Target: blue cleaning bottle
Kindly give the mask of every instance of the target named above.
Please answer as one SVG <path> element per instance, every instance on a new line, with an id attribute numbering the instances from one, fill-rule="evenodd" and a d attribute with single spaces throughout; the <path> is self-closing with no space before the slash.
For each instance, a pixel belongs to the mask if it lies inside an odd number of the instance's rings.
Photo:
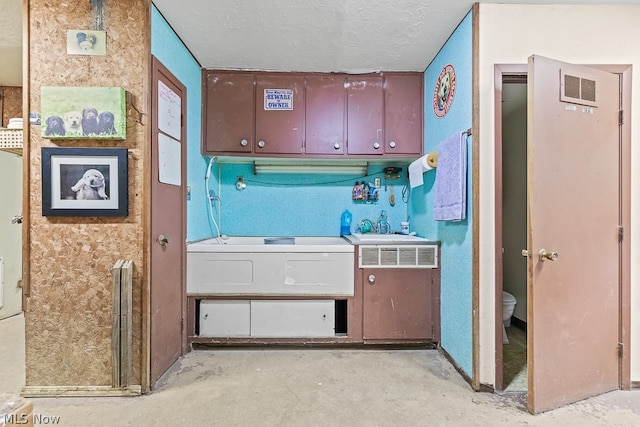
<path id="1" fill-rule="evenodd" d="M 345 209 L 341 214 L 340 233 L 341 236 L 350 235 L 351 233 L 351 229 L 350 231 L 352 220 L 352 215 L 349 210 Z"/>

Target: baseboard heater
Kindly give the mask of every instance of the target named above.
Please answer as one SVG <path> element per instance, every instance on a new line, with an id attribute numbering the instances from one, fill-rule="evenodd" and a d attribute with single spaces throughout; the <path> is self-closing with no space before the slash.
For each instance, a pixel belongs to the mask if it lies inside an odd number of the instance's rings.
<path id="1" fill-rule="evenodd" d="M 132 290 L 133 261 L 118 259 L 112 267 L 113 300 L 112 323 L 112 386 L 115 388 L 125 388 L 130 385 L 132 364 Z"/>

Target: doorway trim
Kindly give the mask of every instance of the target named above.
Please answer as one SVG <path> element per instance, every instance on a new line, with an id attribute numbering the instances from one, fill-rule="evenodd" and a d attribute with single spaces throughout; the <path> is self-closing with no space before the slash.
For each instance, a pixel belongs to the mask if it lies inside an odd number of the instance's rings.
<path id="1" fill-rule="evenodd" d="M 600 65 L 586 64 L 590 66 L 619 75 L 621 86 L 620 97 L 621 101 L 622 117 L 619 140 L 620 171 L 619 220 L 624 231 L 619 256 L 619 341 L 622 346 L 619 364 L 619 388 L 623 390 L 631 390 L 630 338 L 631 316 L 630 256 L 631 184 L 631 65 Z M 494 140 L 495 196 L 494 202 L 495 212 L 495 285 L 495 321 L 494 326 L 495 344 L 495 389 L 501 392 L 504 388 L 503 377 L 502 317 L 503 264 L 502 259 L 502 156 L 502 91 L 504 82 L 527 83 L 528 64 L 494 64 Z"/>

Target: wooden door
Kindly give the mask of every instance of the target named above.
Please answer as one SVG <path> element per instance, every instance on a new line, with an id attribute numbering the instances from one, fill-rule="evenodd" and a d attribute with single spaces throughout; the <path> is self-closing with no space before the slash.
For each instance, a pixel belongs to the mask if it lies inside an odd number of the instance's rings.
<path id="1" fill-rule="evenodd" d="M 383 82 L 381 76 L 347 76 L 347 132 L 348 154 L 359 155 L 380 155 L 384 153 L 383 114 Z"/>
<path id="2" fill-rule="evenodd" d="M 183 318 L 186 311 L 186 282 L 185 278 L 186 252 L 185 238 L 186 234 L 185 206 L 186 194 L 186 113 L 187 97 L 186 88 L 157 59 L 153 57 L 152 72 L 152 130 L 151 153 L 152 159 L 151 182 L 151 243 L 150 327 L 150 387 L 152 388 L 157 380 L 186 350 L 186 338 L 183 327 Z"/>
<path id="3" fill-rule="evenodd" d="M 590 68 L 563 63 L 539 56 L 529 58 L 528 97 L 528 260 L 528 410 L 533 413 L 538 413 L 619 388 L 619 231 L 619 130 L 618 117 L 620 90 L 617 76 Z"/>
<path id="4" fill-rule="evenodd" d="M 338 75 L 310 75 L 306 77 L 305 94 L 306 113 L 305 128 L 305 153 L 312 154 L 342 155 L 345 151 L 345 103 L 346 99 L 345 92 L 345 77 Z"/>
<path id="5" fill-rule="evenodd" d="M 419 157 L 423 150 L 423 73 L 393 73 L 384 75 L 384 123 L 385 141 L 384 148 L 385 154 L 411 154 Z"/>
<path id="6" fill-rule="evenodd" d="M 209 153 L 232 152 L 251 152 L 253 148 L 253 133 L 254 79 L 253 73 L 229 73 L 205 71 L 203 75 L 204 82 L 203 89 L 203 143 L 204 151 Z"/>
<path id="7" fill-rule="evenodd" d="M 255 104 L 256 120 L 256 143 L 255 152 L 259 154 L 303 154 L 304 123 L 305 118 L 304 111 L 304 76 L 289 73 L 283 74 L 274 74 L 267 73 L 256 75 L 256 100 Z"/>
<path id="8" fill-rule="evenodd" d="M 440 313 L 433 313 L 432 276 L 432 269 L 411 269 L 369 268 L 362 270 L 363 278 L 363 339 L 393 342 L 402 341 L 425 341 L 433 339 L 435 334 L 434 316 Z"/>

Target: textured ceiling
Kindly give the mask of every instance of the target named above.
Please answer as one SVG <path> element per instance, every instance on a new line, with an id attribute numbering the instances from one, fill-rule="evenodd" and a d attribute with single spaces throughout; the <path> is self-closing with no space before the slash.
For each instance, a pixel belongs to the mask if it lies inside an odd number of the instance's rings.
<path id="1" fill-rule="evenodd" d="M 281 71 L 361 72 L 398 70 L 405 71 L 423 71 L 471 8 L 474 0 L 223 0 L 153 0 L 153 2 L 203 67 L 210 68 L 251 69 Z M 0 0 L 0 86 L 21 86 L 22 0 Z M 564 4 L 596 4 L 640 4 L 640 0 L 494 0 L 493 3 Z M 110 7 L 114 7 L 117 1 L 105 1 L 106 15 Z M 118 0 L 123 5 L 127 0 Z"/>
<path id="2" fill-rule="evenodd" d="M 155 0 L 154 4 L 170 23 L 202 65 L 208 68 L 230 68 L 287 71 L 315 71 L 360 72 L 386 70 L 423 71 L 456 26 L 470 10 L 473 0 L 402 0 L 388 1 L 356 0 L 318 0 L 314 1 L 284 0 L 275 1 L 249 0 L 234 2 L 223 0 L 210 0 L 190 1 L 197 13 L 172 0 Z"/>

